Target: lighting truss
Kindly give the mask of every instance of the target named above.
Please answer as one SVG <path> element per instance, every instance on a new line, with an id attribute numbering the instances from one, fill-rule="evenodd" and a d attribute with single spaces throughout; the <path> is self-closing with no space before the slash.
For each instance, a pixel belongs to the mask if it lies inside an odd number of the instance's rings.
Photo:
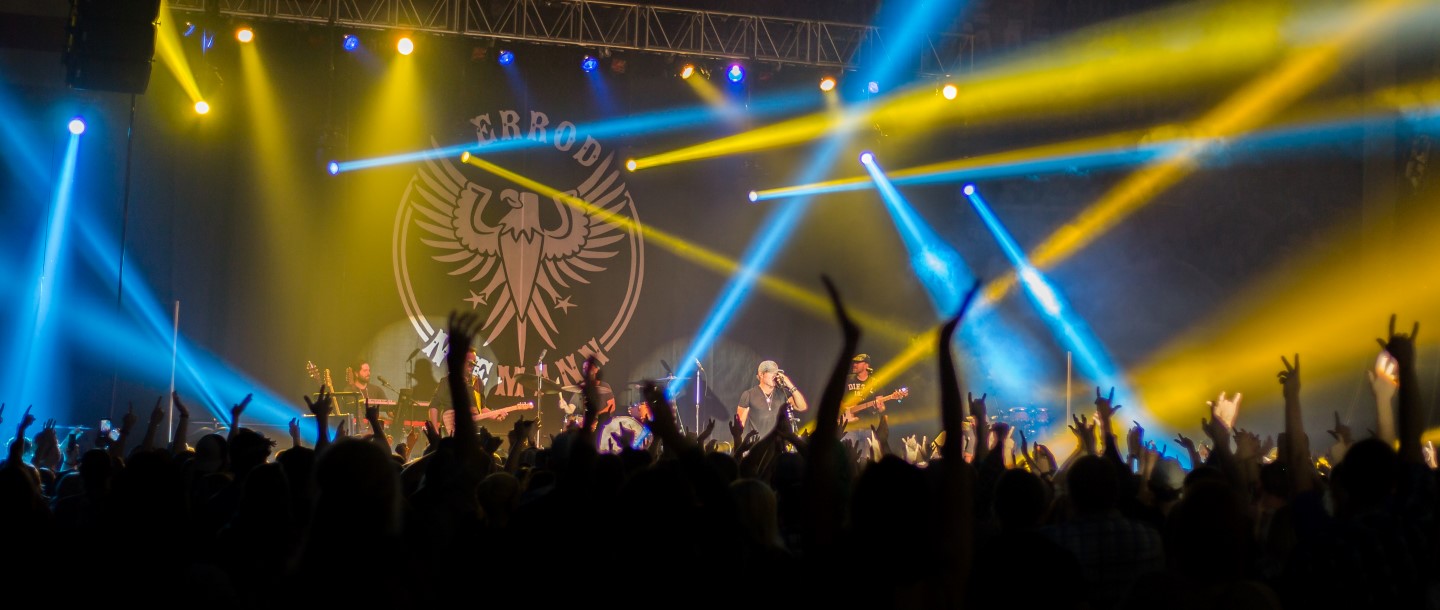
<path id="1" fill-rule="evenodd" d="M 170 9 L 184 13 L 205 13 L 205 3 L 217 4 L 221 15 L 257 20 L 346 25 L 353 27 L 457 35 L 476 38 L 563 44 L 590 48 L 652 52 L 688 56 L 759 61 L 853 70 L 886 50 L 886 30 L 872 26 L 653 6 L 623 2 L 580 0 L 172 0 Z M 921 75 L 932 76 L 970 71 L 973 60 L 974 36 L 965 34 L 946 33 L 929 36 L 919 59 Z"/>

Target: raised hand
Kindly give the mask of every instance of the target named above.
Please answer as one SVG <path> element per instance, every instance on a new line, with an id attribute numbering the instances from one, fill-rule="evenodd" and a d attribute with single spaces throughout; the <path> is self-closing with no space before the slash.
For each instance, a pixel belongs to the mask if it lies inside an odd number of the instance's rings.
<path id="1" fill-rule="evenodd" d="M 122 435 L 131 430 L 138 419 L 134 412 L 134 408 L 133 403 L 130 403 L 126 413 L 122 418 L 122 424 L 121 431 Z"/>
<path id="2" fill-rule="evenodd" d="M 1297 352 L 1294 356 L 1294 365 L 1282 355 L 1281 359 L 1285 369 L 1277 374 L 1279 381 L 1282 386 L 1282 391 L 1284 396 L 1287 401 L 1294 400 L 1298 400 L 1301 385 L 1300 382 L 1300 359 Z"/>
<path id="3" fill-rule="evenodd" d="M 1427 467 L 1433 470 L 1440 468 L 1437 464 L 1437 456 L 1435 447 L 1433 441 L 1427 441 L 1422 450 L 1424 461 Z"/>
<path id="4" fill-rule="evenodd" d="M 1211 439 L 1213 447 L 1223 447 L 1228 450 L 1230 442 L 1231 430 L 1217 417 L 1208 419 L 1201 417 L 1200 422 L 1202 431 Z"/>
<path id="5" fill-rule="evenodd" d="M 157 398 L 156 402 L 149 416 L 148 425 L 153 428 L 162 424 L 165 413 L 163 408 L 162 408 L 163 396 Z"/>
<path id="6" fill-rule="evenodd" d="M 1398 368 L 1403 369 L 1407 364 L 1413 365 L 1415 361 L 1415 346 L 1419 329 L 1418 321 L 1414 323 L 1412 331 L 1409 335 L 1395 333 L 1396 315 L 1392 314 L 1389 324 L 1388 340 L 1377 338 L 1377 343 L 1395 359 Z M 1298 355 L 1296 364 L 1298 369 Z"/>
<path id="7" fill-rule="evenodd" d="M 1242 460 L 1254 459 L 1258 460 L 1261 456 L 1261 441 L 1257 434 L 1241 429 L 1234 430 L 1234 439 L 1236 443 L 1236 456 Z"/>
<path id="8" fill-rule="evenodd" d="M 17 438 L 23 438 L 25 430 L 37 420 L 31 413 L 32 405 L 26 407 L 20 423 L 18 427 Z"/>
<path id="9" fill-rule="evenodd" d="M 1219 419 L 1225 425 L 1227 429 L 1233 429 L 1238 415 L 1239 404 L 1243 395 L 1237 392 L 1232 398 L 1226 398 L 1225 394 L 1222 390 L 1215 401 L 1206 401 L 1206 404 L 1210 409 L 1212 417 Z"/>
<path id="10" fill-rule="evenodd" d="M 737 448 L 744 436 L 744 424 L 742 423 L 740 415 L 737 413 L 732 419 L 729 425 L 729 430 L 732 436 L 732 440 Z"/>
<path id="11" fill-rule="evenodd" d="M 881 415 L 878 424 L 870 427 L 873 436 L 881 445 L 888 444 L 890 429 L 888 423 L 888 416 Z"/>
<path id="12" fill-rule="evenodd" d="M 301 432 L 298 418 L 292 418 L 288 424 L 288 429 L 289 435 L 292 441 L 292 447 L 297 447 L 301 446 Z"/>
<path id="13" fill-rule="evenodd" d="M 1336 441 L 1346 446 L 1353 444 L 1351 428 L 1347 425 L 1343 424 L 1337 410 L 1334 414 L 1335 425 L 1333 429 L 1327 431 L 1332 437 Z"/>
<path id="14" fill-rule="evenodd" d="M 1127 455 L 1130 460 L 1138 460 L 1142 457 L 1144 450 L 1144 428 L 1138 422 L 1132 421 L 1133 425 L 1127 434 Z"/>
<path id="15" fill-rule="evenodd" d="M 335 434 L 335 439 L 345 438 L 348 434 L 348 418 L 341 418 L 337 426 Z"/>
<path id="16" fill-rule="evenodd" d="M 1034 463 L 1037 468 L 1037 474 L 1044 475 L 1054 473 L 1058 471 L 1058 463 L 1052 451 L 1046 446 L 1037 442 L 1035 445 L 1035 461 Z"/>
<path id="17" fill-rule="evenodd" d="M 923 448 L 916 435 L 911 435 L 902 438 L 905 454 L 906 462 L 915 463 L 922 461 L 924 457 L 922 453 Z"/>
<path id="18" fill-rule="evenodd" d="M 979 399 L 974 398 L 972 393 L 967 392 L 967 399 L 969 407 L 969 412 L 977 423 L 984 422 L 988 423 L 986 408 L 986 398 L 989 394 L 984 392 Z"/>
<path id="19" fill-rule="evenodd" d="M 420 429 L 413 427 L 408 427 L 406 432 L 405 443 L 408 448 L 412 449 L 417 446 L 418 441 L 421 435 Z"/>
<path id="20" fill-rule="evenodd" d="M 700 431 L 696 438 L 697 444 L 701 444 L 703 446 L 712 434 L 717 422 L 714 418 L 710 418 L 705 426 Z"/>
<path id="21" fill-rule="evenodd" d="M 313 402 L 308 395 L 303 397 L 311 414 L 320 419 L 328 418 L 333 406 L 333 396 L 324 385 L 321 385 L 317 397 Z"/>
<path id="22" fill-rule="evenodd" d="M 181 419 L 190 419 L 190 412 L 187 407 L 180 398 L 178 391 L 172 392 L 172 400 L 175 408 Z"/>
<path id="23" fill-rule="evenodd" d="M 1101 388 L 1097 385 L 1095 403 L 1097 416 L 1102 423 L 1107 423 L 1112 419 L 1114 415 L 1122 406 L 1113 404 L 1115 388 L 1111 387 L 1107 396 L 1102 394 Z"/>
<path id="24" fill-rule="evenodd" d="M 253 394 L 247 394 L 240 403 L 232 406 L 230 411 L 232 416 L 231 424 L 233 429 L 239 427 L 238 422 L 241 416 L 253 398 Z"/>
<path id="25" fill-rule="evenodd" d="M 441 440 L 441 436 L 435 426 L 434 422 L 426 420 L 424 427 L 424 433 L 427 439 L 427 451 L 432 450 L 438 447 Z"/>
<path id="26" fill-rule="evenodd" d="M 1078 444 L 1078 448 L 1083 450 L 1087 454 L 1092 455 L 1096 454 L 1096 441 L 1095 431 L 1097 423 L 1088 419 L 1084 415 L 1076 414 L 1072 416 L 1073 424 L 1068 426 L 1071 431 L 1077 438 Z"/>

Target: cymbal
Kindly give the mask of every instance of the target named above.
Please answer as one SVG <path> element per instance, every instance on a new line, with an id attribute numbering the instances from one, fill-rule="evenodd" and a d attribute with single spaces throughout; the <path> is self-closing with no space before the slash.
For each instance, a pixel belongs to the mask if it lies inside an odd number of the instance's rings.
<path id="1" fill-rule="evenodd" d="M 518 385 L 534 392 L 538 392 L 544 394 L 558 394 L 565 390 L 555 381 L 532 374 L 526 374 L 522 373 L 514 376 L 515 381 Z"/>
<path id="2" fill-rule="evenodd" d="M 566 393 L 579 393 L 583 390 L 580 386 L 574 385 L 568 385 L 560 388 L 561 392 Z"/>

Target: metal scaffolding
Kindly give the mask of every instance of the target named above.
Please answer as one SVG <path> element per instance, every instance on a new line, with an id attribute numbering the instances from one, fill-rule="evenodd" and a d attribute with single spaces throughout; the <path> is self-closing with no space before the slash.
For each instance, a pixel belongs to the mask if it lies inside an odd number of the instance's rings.
<path id="1" fill-rule="evenodd" d="M 171 0 L 170 9 L 185 13 L 204 13 L 207 1 L 223 15 L 248 19 L 319 24 L 454 35 L 485 39 L 561 44 L 601 49 L 638 51 L 711 58 L 738 59 L 838 69 L 855 69 L 885 49 L 885 30 L 872 26 L 662 7 L 622 2 L 581 0 Z M 929 35 L 918 63 L 922 75 L 943 75 L 969 71 L 973 63 L 974 36 L 959 34 Z"/>

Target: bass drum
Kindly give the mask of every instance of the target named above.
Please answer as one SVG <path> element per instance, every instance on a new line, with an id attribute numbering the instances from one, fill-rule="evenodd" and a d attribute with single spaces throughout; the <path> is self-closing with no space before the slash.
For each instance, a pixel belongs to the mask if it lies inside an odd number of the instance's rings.
<path id="1" fill-rule="evenodd" d="M 619 438 L 624 436 L 627 432 L 633 434 L 634 440 L 630 448 L 636 450 L 643 450 L 648 448 L 653 439 L 652 433 L 648 427 L 635 418 L 627 416 L 617 416 L 610 419 L 599 431 L 597 437 L 597 448 L 600 453 L 611 454 L 617 454 L 623 452 L 623 447 Z"/>

